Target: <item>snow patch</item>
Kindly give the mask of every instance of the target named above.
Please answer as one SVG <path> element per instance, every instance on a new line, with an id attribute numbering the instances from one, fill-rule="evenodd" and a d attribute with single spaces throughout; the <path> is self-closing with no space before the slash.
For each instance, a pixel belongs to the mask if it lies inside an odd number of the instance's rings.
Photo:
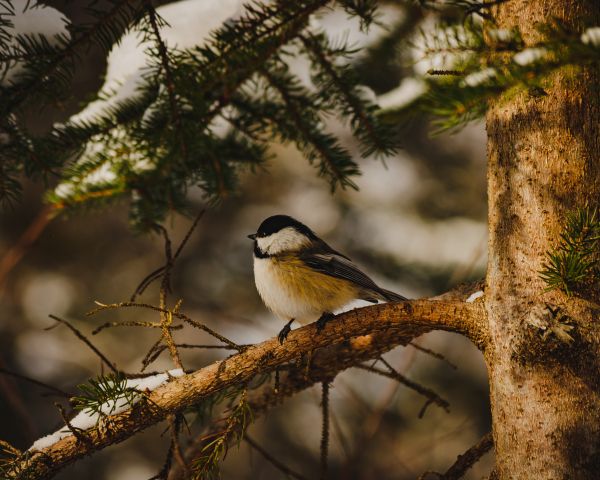
<path id="1" fill-rule="evenodd" d="M 471 303 L 475 302 L 475 300 L 484 296 L 484 294 L 483 290 L 480 290 L 470 295 L 465 301 L 467 303 Z"/>
<path id="2" fill-rule="evenodd" d="M 125 100 L 135 96 L 137 90 L 144 82 L 143 73 L 153 60 L 143 53 L 152 47 L 152 42 L 143 41 L 143 34 L 138 31 L 127 32 L 109 53 L 106 80 L 99 93 L 100 99 L 90 103 L 86 108 L 71 118 L 72 123 L 90 121 Z M 241 13 L 244 0 L 221 0 L 217 2 L 192 0 L 183 0 L 157 8 L 157 13 L 169 24 L 161 29 L 161 35 L 168 48 L 184 49 L 205 43 L 209 38 L 210 32 L 221 26 L 228 19 Z"/>
<path id="3" fill-rule="evenodd" d="M 486 68 L 477 72 L 472 73 L 466 76 L 462 81 L 462 86 L 475 87 L 487 83 L 496 77 L 498 73 L 496 69 L 489 67 L 491 68 Z"/>
<path id="4" fill-rule="evenodd" d="M 398 87 L 378 97 L 376 103 L 383 109 L 398 109 L 406 107 L 412 103 L 427 92 L 428 86 L 424 80 L 412 77 L 408 77 L 403 80 Z"/>
<path id="5" fill-rule="evenodd" d="M 81 184 L 87 186 L 93 186 L 104 185 L 109 184 L 115 181 L 117 177 L 116 173 L 112 170 L 112 166 L 109 162 L 105 162 L 82 179 Z"/>
<path id="6" fill-rule="evenodd" d="M 10 37 L 7 42 L 8 51 L 16 50 L 20 50 L 20 45 L 17 37 L 25 35 L 38 37 L 41 36 L 45 38 L 51 46 L 55 46 L 59 44 L 59 35 L 70 35 L 67 28 L 69 21 L 61 12 L 53 8 L 28 0 L 12 0 L 15 16 L 7 15 L 2 15 L 12 23 L 12 27 L 7 27 L 5 30 Z M 20 74 L 25 70 L 23 61 L 14 61 L 9 64 L 8 68 L 0 78 L 0 85 L 5 87 L 18 82 Z"/>
<path id="7" fill-rule="evenodd" d="M 75 194 L 76 189 L 74 184 L 69 182 L 59 183 L 55 189 L 54 192 L 57 197 L 63 199 L 67 199 L 71 197 Z"/>
<path id="8" fill-rule="evenodd" d="M 507 29 L 489 29 L 487 32 L 491 40 L 500 43 L 509 43 L 515 38 L 515 34 L 513 30 Z"/>
<path id="9" fill-rule="evenodd" d="M 136 395 L 131 401 L 123 396 L 118 397 L 103 404 L 100 409 L 101 413 L 92 413 L 85 410 L 81 411 L 73 418 L 69 422 L 74 429 L 87 430 L 94 427 L 98 422 L 102 416 L 118 414 L 123 412 L 129 409 L 142 398 L 142 395 Z M 180 377 L 186 373 L 181 369 L 174 369 L 166 372 L 141 378 L 129 379 L 126 382 L 126 388 L 132 388 L 142 392 L 152 391 L 163 385 L 171 378 Z M 55 432 L 36 440 L 28 451 L 40 451 L 53 445 L 64 438 L 72 435 L 69 427 L 65 426 Z"/>
<path id="10" fill-rule="evenodd" d="M 521 66 L 525 66 L 534 63 L 538 62 L 546 57 L 548 53 L 547 49 L 540 47 L 536 47 L 532 48 L 528 48 L 518 53 L 513 56 L 513 61 L 517 64 Z"/>
<path id="11" fill-rule="evenodd" d="M 591 45 L 595 47 L 600 47 L 600 27 L 591 27 L 587 28 L 581 36 L 581 42 L 585 44 Z"/>

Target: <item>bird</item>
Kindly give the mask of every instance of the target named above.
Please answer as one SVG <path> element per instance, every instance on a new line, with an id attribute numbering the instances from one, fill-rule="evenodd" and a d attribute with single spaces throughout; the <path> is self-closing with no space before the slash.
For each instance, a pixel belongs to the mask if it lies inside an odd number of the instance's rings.
<path id="1" fill-rule="evenodd" d="M 306 225 L 288 215 L 273 215 L 263 221 L 256 232 L 247 236 L 254 242 L 253 263 L 254 277 L 257 290 L 265 305 L 276 315 L 287 322 L 277 337 L 282 345 L 291 330 L 291 326 L 294 321 L 305 324 L 317 319 L 317 328 L 320 332 L 327 322 L 334 317 L 333 313 L 356 298 L 374 303 L 381 301 L 391 302 L 407 300 L 406 297 L 380 287 L 354 264 L 349 257 L 335 250 L 319 237 Z"/>

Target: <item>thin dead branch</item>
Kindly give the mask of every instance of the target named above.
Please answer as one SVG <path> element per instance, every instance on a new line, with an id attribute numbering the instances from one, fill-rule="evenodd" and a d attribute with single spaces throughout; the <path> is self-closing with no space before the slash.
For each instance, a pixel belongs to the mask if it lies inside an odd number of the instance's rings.
<path id="1" fill-rule="evenodd" d="M 152 272 L 143 279 L 135 290 L 130 299 L 131 302 L 135 302 L 137 296 L 141 295 L 151 283 L 160 278 L 166 266 L 161 266 Z M 176 250 L 172 258 L 173 263 L 177 260 L 199 222 L 207 210 L 205 208 L 198 213 L 183 239 Z"/>
<path id="2" fill-rule="evenodd" d="M 322 398 L 321 402 L 322 414 L 322 429 L 320 449 L 321 470 L 320 475 L 321 480 L 326 480 L 328 476 L 329 428 L 329 391 L 330 383 L 326 381 L 322 383 Z"/>
<path id="3" fill-rule="evenodd" d="M 21 374 L 8 370 L 4 368 L 0 367 L 0 374 L 8 375 L 27 382 L 45 389 L 50 391 L 59 396 L 69 398 L 73 395 L 69 393 L 51 385 L 45 383 Z"/>
<path id="4" fill-rule="evenodd" d="M 279 365 L 288 365 L 314 351 L 307 377 L 305 365 L 289 366 L 286 376 L 294 378 L 305 388 L 313 383 L 331 380 L 338 372 L 372 358 L 377 358 L 397 345 L 405 345 L 416 337 L 434 329 L 462 332 L 482 346 L 483 339 L 487 338 L 484 306 L 480 304 L 468 304 L 464 302 L 445 302 L 426 300 L 417 300 L 390 304 L 381 304 L 354 310 L 339 315 L 317 334 L 315 324 L 293 330 L 283 346 L 274 338 L 247 348 L 242 352 L 172 381 L 148 395 L 148 402 L 141 402 L 128 411 L 110 416 L 111 429 L 92 429 L 86 432 L 90 439 L 90 445 L 84 445 L 71 435 L 40 452 L 36 452 L 19 466 L 18 471 L 25 471 L 34 478 L 50 478 L 59 470 L 75 460 L 107 446 L 121 441 L 150 426 L 197 403 L 208 396 L 231 386 L 248 383 L 253 377 L 271 372 Z"/>
<path id="5" fill-rule="evenodd" d="M 123 302 L 111 304 L 104 304 L 96 301 L 97 306 L 99 307 L 85 314 L 89 316 L 94 315 L 102 311 L 110 309 L 127 308 L 133 307 L 136 308 L 144 308 L 160 312 L 168 313 L 169 312 L 175 317 L 187 323 L 208 333 L 233 349 L 240 351 L 244 349 L 242 346 L 236 344 L 230 340 L 211 329 L 205 325 L 190 318 L 182 313 L 160 308 L 150 304 L 133 302 Z"/>
<path id="6" fill-rule="evenodd" d="M 453 363 L 449 360 L 443 355 L 428 348 L 422 346 L 414 342 L 410 342 L 408 345 L 420 351 L 440 360 L 446 363 L 455 370 L 458 369 L 457 365 Z"/>
<path id="7" fill-rule="evenodd" d="M 283 473 L 288 477 L 293 478 L 297 480 L 308 480 L 304 476 L 294 471 L 264 449 L 259 443 L 254 440 L 247 434 L 244 437 L 244 439 L 251 447 L 262 455 L 266 460 Z"/>
<path id="8" fill-rule="evenodd" d="M 449 402 L 442 398 L 432 390 L 419 384 L 419 383 L 409 379 L 397 371 L 386 361 L 382 358 L 378 359 L 387 367 L 387 370 L 383 370 L 376 367 L 365 365 L 357 365 L 354 367 L 393 379 L 422 395 L 428 399 L 419 414 L 419 418 L 422 418 L 428 406 L 433 403 L 444 409 L 447 412 L 449 412 Z"/>
<path id="9" fill-rule="evenodd" d="M 115 373 L 118 373 L 118 370 L 114 363 L 111 362 L 98 348 L 94 346 L 92 342 L 76 328 L 72 325 L 66 320 L 60 318 L 54 315 L 49 315 L 49 317 L 58 322 L 65 325 L 82 341 L 94 352 L 107 367 Z M 54 328 L 53 326 L 48 328 Z"/>
<path id="10" fill-rule="evenodd" d="M 429 480 L 428 477 L 434 476 L 438 480 L 460 480 L 472 466 L 484 455 L 491 450 L 494 444 L 492 432 L 488 432 L 477 443 L 462 454 L 458 456 L 456 462 L 443 474 L 435 472 L 426 472 L 421 475 L 418 480 Z"/>

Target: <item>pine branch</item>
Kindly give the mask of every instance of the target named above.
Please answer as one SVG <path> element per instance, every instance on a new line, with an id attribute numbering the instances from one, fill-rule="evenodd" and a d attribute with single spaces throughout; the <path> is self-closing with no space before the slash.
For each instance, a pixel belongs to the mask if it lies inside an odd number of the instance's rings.
<path id="1" fill-rule="evenodd" d="M 177 413 L 213 394 L 234 385 L 244 385 L 257 375 L 273 371 L 279 365 L 283 365 L 312 351 L 318 352 L 311 363 L 330 378 L 343 369 L 359 364 L 370 358 L 376 358 L 398 344 L 406 344 L 416 336 L 433 329 L 440 329 L 458 331 L 468 335 L 481 347 L 486 340 L 484 310 L 481 304 L 418 300 L 393 304 L 382 304 L 355 310 L 339 315 L 317 335 L 314 324 L 293 331 L 284 346 L 275 338 L 251 347 L 243 352 L 182 377 L 147 395 L 147 401 L 137 403 L 132 409 L 110 417 L 111 428 L 86 431 L 90 439 L 90 445 L 78 443 L 73 437 L 68 437 L 22 461 L 20 465 L 31 475 L 48 477 L 66 465 L 87 454 L 124 439 L 172 414 Z M 326 364 L 319 363 L 319 356 L 327 357 Z M 307 369 L 303 366 L 298 373 L 304 375 Z M 52 462 L 43 462 L 50 457 Z"/>
<path id="2" fill-rule="evenodd" d="M 380 155 L 391 155 L 395 150 L 395 144 L 390 129 L 378 124 L 378 119 L 372 115 L 375 109 L 374 105 L 361 97 L 356 76 L 349 66 L 341 67 L 334 66 L 335 58 L 350 53 L 347 48 L 337 48 L 337 56 L 328 45 L 326 38 L 323 34 L 317 35 L 308 33 L 300 34 L 299 38 L 316 65 L 323 71 L 322 75 L 316 73 L 313 77 L 320 90 L 343 116 L 350 117 L 354 135 L 361 141 L 363 148 L 361 153 L 364 158 L 372 153 Z"/>
<path id="3" fill-rule="evenodd" d="M 418 480 L 425 480 L 432 475 L 436 476 L 438 480 L 459 480 L 464 477 L 466 472 L 489 451 L 493 448 L 494 442 L 492 432 L 488 432 L 477 443 L 462 454 L 458 456 L 456 461 L 443 475 L 436 472 L 425 472 L 424 474 L 420 475 Z"/>
<path id="4" fill-rule="evenodd" d="M 542 267 L 539 274 L 547 286 L 547 290 L 560 289 L 569 296 L 595 290 L 600 283 L 600 213 L 597 207 L 591 208 L 586 206 L 569 213 L 566 218 L 564 230 L 560 235 L 560 241 L 556 248 L 546 254 L 547 258 Z"/>
<path id="5" fill-rule="evenodd" d="M 152 4 L 152 0 L 144 0 L 146 7 L 149 20 L 159 54 L 161 63 L 165 76 L 165 83 L 168 94 L 172 119 L 178 135 L 180 139 L 181 149 L 181 153 L 184 158 L 187 157 L 187 147 L 183 135 L 183 129 L 181 121 L 180 107 L 177 100 L 176 93 L 176 86 L 174 80 L 171 64 L 171 60 L 165 43 L 161 36 L 159 26 L 159 21 L 157 13 Z"/>
<path id="6" fill-rule="evenodd" d="M 107 50 L 114 39 L 108 32 L 117 30 L 117 26 L 124 26 L 136 17 L 137 11 L 129 0 L 118 0 L 110 10 L 102 15 L 97 22 L 80 32 L 72 40 L 68 37 L 61 39 L 62 48 L 39 70 L 25 82 L 17 84 L 15 88 L 10 89 L 10 95 L 6 95 L 0 110 L 0 117 L 8 116 L 12 112 L 32 95 L 37 95 L 43 86 L 53 75 L 61 77 L 69 74 L 73 66 L 68 63 L 74 61 L 81 47 L 94 41 L 102 40 Z"/>
<path id="7" fill-rule="evenodd" d="M 73 333 L 73 334 L 89 347 L 98 357 L 113 373 L 117 374 L 118 370 L 114 363 L 109 360 L 102 352 L 89 341 L 85 335 L 67 321 L 54 315 L 50 315 L 48 316 L 57 322 L 68 327 Z"/>
<path id="8" fill-rule="evenodd" d="M 488 44 L 484 40 L 482 27 L 470 22 L 465 34 L 452 33 L 451 41 L 444 40 L 449 34 L 444 29 L 426 45 L 425 53 L 435 55 L 451 52 L 466 54 L 447 71 L 432 72 L 437 74 L 446 73 L 442 78 L 425 78 L 426 92 L 412 102 L 381 112 L 382 120 L 391 123 L 398 123 L 419 112 L 431 115 L 439 131 L 458 129 L 470 121 L 482 117 L 487 110 L 488 101 L 501 98 L 508 92 L 528 91 L 532 94 L 543 94 L 543 82 L 554 72 L 568 65 L 581 67 L 596 66 L 600 63 L 600 45 L 594 43 L 593 38 L 587 38 L 585 33 L 571 30 L 556 20 L 553 24 L 537 26 L 544 37 L 534 45 L 524 46 L 518 30 L 507 30 L 505 39 L 490 39 Z"/>
<path id="9" fill-rule="evenodd" d="M 295 127 L 300 134 L 300 138 L 295 139 L 310 161 L 319 160 L 319 174 L 328 178 L 333 191 L 339 184 L 343 188 L 347 186 L 355 189 L 359 187 L 349 178 L 359 173 L 358 168 L 348 152 L 343 147 L 339 146 L 336 139 L 330 135 L 323 133 L 319 127 L 321 123 L 314 110 L 318 110 L 306 102 L 309 93 L 301 90 L 297 95 L 293 89 L 299 89 L 299 83 L 280 68 L 276 70 L 264 68 L 260 73 L 267 79 L 269 83 L 280 95 Z M 288 129 L 286 134 L 290 134 L 293 130 Z"/>

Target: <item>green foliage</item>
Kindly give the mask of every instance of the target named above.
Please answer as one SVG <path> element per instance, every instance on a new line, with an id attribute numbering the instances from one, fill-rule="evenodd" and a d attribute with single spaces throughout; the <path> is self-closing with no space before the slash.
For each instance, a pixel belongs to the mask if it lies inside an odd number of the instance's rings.
<path id="1" fill-rule="evenodd" d="M 305 0 L 297 2 L 250 3 L 241 17 L 216 29 L 207 44 L 183 50 L 168 49 L 160 34 L 165 24 L 148 1 L 135 10 L 125 2 L 115 2 L 111 11 L 97 14 L 96 22 L 64 36 L 51 45 L 45 38 L 22 38 L 16 51 L 26 68 L 14 84 L 0 92 L 5 120 L 0 126 L 7 139 L 0 147 L 3 160 L 0 172 L 0 199 L 13 202 L 19 194 L 18 174 L 44 178 L 59 175 L 63 178 L 57 189 L 47 195 L 48 201 L 62 212 L 128 198 L 132 223 L 139 229 L 148 229 L 172 210 L 185 211 L 188 188 L 198 185 L 210 203 L 236 191 L 239 172 L 257 168 L 266 160 L 269 143 L 276 139 L 295 143 L 333 188 L 355 187 L 352 177 L 360 173 L 349 152 L 323 126 L 324 118 L 334 112 L 343 117 L 350 115 L 351 126 L 361 144 L 363 156 L 389 154 L 394 148 L 389 129 L 376 121 L 374 104 L 364 97 L 350 66 L 342 67 L 331 64 L 337 57 L 349 58 L 357 52 L 345 45 L 334 50 L 323 33 L 307 37 L 312 43 L 309 55 L 315 72 L 316 90 L 308 89 L 290 72 L 286 62 L 291 49 L 302 49 L 301 33 L 308 32 L 309 17 L 329 2 L 324 0 Z M 48 135 L 34 139 L 9 115 L 23 104 L 34 100 L 47 105 L 67 91 L 79 45 L 96 40 L 108 49 L 126 28 L 139 31 L 150 46 L 145 52 L 148 58 L 143 83 L 134 95 L 88 120 L 56 125 Z M 375 2 L 362 0 L 339 2 L 350 15 L 359 16 L 365 29 L 374 19 Z M 230 125 L 225 135 L 217 124 Z M 109 22 L 110 17 L 118 20 L 115 26 Z"/>
<path id="2" fill-rule="evenodd" d="M 123 375 L 115 374 L 111 374 L 106 376 L 99 376 L 95 379 L 90 379 L 87 384 L 82 384 L 77 387 L 83 393 L 70 399 L 76 409 L 85 411 L 90 414 L 106 415 L 110 415 L 118 409 L 125 407 L 131 407 L 140 396 L 141 394 L 136 388 L 128 386 L 127 380 Z"/>
<path id="3" fill-rule="evenodd" d="M 492 23 L 487 29 L 487 38 L 484 34 L 484 24 L 474 22 L 470 16 L 462 25 L 441 26 L 432 34 L 423 33 L 420 47 L 425 57 L 445 55 L 453 59 L 451 70 L 432 70 L 423 80 L 426 85 L 424 89 L 425 93 L 399 108 L 391 108 L 381 113 L 383 120 L 389 123 L 401 122 L 418 112 L 429 114 L 440 132 L 460 128 L 470 121 L 484 116 L 489 100 L 501 98 L 506 92 L 528 91 L 532 94 L 543 94 L 544 83 L 551 73 L 567 65 L 581 66 L 596 65 L 600 62 L 600 46 L 591 41 L 584 42 L 581 32 L 570 29 L 556 20 L 553 24 L 538 26 L 545 38 L 533 45 L 525 46 L 517 29 L 500 31 L 494 28 Z"/>
<path id="4" fill-rule="evenodd" d="M 248 426 L 253 420 L 253 414 L 247 399 L 247 390 L 244 389 L 241 393 L 237 392 L 233 395 L 237 396 L 239 393 L 239 400 L 227 413 L 226 417 L 222 419 L 223 427 L 222 431 L 206 436 L 207 442 L 203 448 L 200 456 L 193 465 L 194 473 L 194 478 L 203 479 L 207 479 L 220 478 L 219 464 L 226 456 L 230 446 L 233 444 L 238 446 L 242 439 Z"/>
<path id="5" fill-rule="evenodd" d="M 560 241 L 557 247 L 552 251 L 547 252 L 547 260 L 539 274 L 547 285 L 547 290 L 560 289 L 568 295 L 583 294 L 590 289 L 597 288 L 600 283 L 600 216 L 597 208 L 584 207 L 573 212 L 567 216 L 564 229 L 560 236 Z"/>
<path id="6" fill-rule="evenodd" d="M 367 81 L 376 87 L 389 84 L 370 71 L 368 57 L 341 39 L 333 39 L 309 23 L 310 17 L 332 3 L 325 0 L 304 0 L 293 2 L 248 3 L 244 14 L 215 30 L 207 43 L 186 49 L 168 48 L 160 33 L 166 25 L 150 2 L 112 1 L 107 9 L 98 11 L 90 1 L 92 21 L 50 41 L 44 37 L 23 35 L 10 39 L 11 2 L 0 0 L 0 47 L 1 73 L 18 62 L 23 68 L 10 85 L 0 88 L 0 204 L 14 203 L 20 196 L 20 176 L 49 181 L 60 177 L 59 187 L 48 193 L 47 200 L 61 213 L 122 201 L 128 202 L 132 225 L 146 231 L 172 211 L 186 212 L 189 188 L 199 188 L 208 204 L 236 192 L 240 173 L 260 169 L 268 158 L 269 145 L 274 141 L 294 144 L 332 188 L 356 188 L 355 177 L 361 173 L 350 151 L 325 126 L 332 115 L 347 123 L 358 143 L 361 157 L 385 157 L 396 150 L 397 125 L 417 113 L 431 116 L 439 130 L 454 130 L 485 113 L 488 101 L 522 88 L 543 95 L 544 81 L 550 73 L 563 66 L 597 64 L 600 57 L 599 45 L 558 23 L 540 26 L 544 39 L 526 49 L 518 31 L 495 31 L 490 3 L 471 0 L 423 1 L 405 5 L 406 17 L 366 53 L 389 56 L 416 46 L 426 58 L 452 57 L 452 72 L 433 71 L 422 79 L 426 92 L 399 106 L 380 113 L 371 92 L 360 83 Z M 141 85 L 131 97 L 113 104 L 91 118 L 55 125 L 48 134 L 35 138 L 18 120 L 23 107 L 53 105 L 67 97 L 77 59 L 90 44 L 99 44 L 106 52 L 125 31 L 139 31 L 146 44 L 147 65 Z M 377 20 L 376 0 L 337 0 L 336 4 L 352 17 L 358 17 L 364 30 Z M 444 22 L 415 38 L 413 33 L 423 15 L 421 7 L 432 9 Z M 301 56 L 309 65 L 312 84 L 301 81 L 289 67 L 291 60 Z M 474 17 L 490 19 L 485 26 Z"/>

